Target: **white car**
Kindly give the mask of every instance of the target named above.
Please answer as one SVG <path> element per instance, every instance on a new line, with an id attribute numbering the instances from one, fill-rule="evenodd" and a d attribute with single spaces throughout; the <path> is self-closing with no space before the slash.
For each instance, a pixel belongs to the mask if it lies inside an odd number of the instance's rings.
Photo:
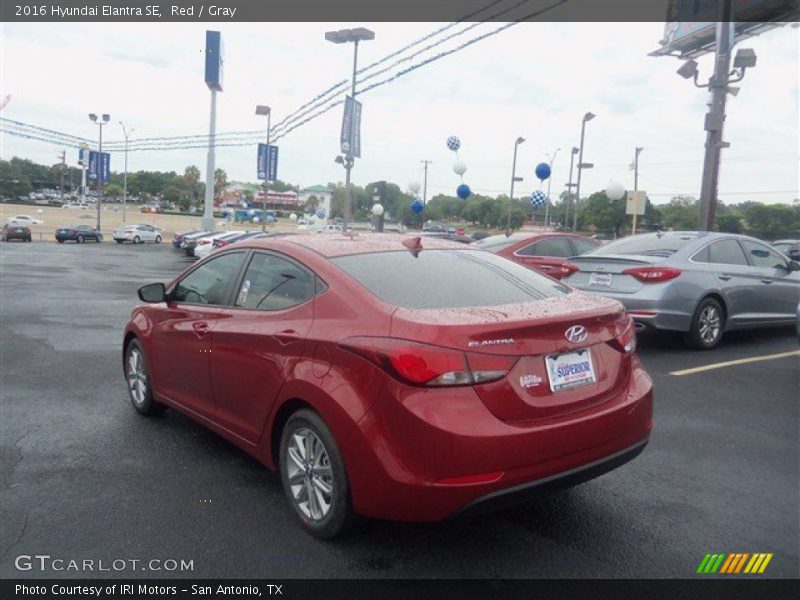
<path id="1" fill-rule="evenodd" d="M 17 215 L 8 219 L 6 223 L 7 225 L 18 226 L 24 226 L 39 225 L 44 224 L 42 220 L 34 218 L 28 215 Z"/>
<path id="2" fill-rule="evenodd" d="M 208 256 L 215 248 L 214 242 L 218 240 L 223 240 L 237 236 L 246 232 L 242 231 L 228 231 L 226 232 L 219 232 L 214 234 L 199 238 L 194 249 L 194 254 L 199 260 Z"/>
<path id="3" fill-rule="evenodd" d="M 119 245 L 128 240 L 135 244 L 150 242 L 161 243 L 162 237 L 159 231 L 151 225 L 143 224 L 133 225 L 118 229 L 113 232 L 113 238 Z"/>
<path id="4" fill-rule="evenodd" d="M 84 203 L 70 203 L 62 205 L 62 208 L 67 209 L 89 209 L 90 207 L 88 204 Z"/>

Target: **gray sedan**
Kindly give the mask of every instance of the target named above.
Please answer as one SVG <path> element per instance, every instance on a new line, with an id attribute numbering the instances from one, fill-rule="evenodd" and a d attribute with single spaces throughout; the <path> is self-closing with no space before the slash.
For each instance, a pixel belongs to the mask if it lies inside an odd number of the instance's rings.
<path id="1" fill-rule="evenodd" d="M 709 350 L 719 343 L 724 331 L 745 328 L 790 325 L 794 323 L 800 297 L 800 265 L 765 243 L 747 236 L 708 232 L 659 232 L 620 239 L 569 261 L 573 272 L 561 281 L 576 288 L 614 298 L 623 303 L 638 327 L 680 331 L 689 346 Z"/>

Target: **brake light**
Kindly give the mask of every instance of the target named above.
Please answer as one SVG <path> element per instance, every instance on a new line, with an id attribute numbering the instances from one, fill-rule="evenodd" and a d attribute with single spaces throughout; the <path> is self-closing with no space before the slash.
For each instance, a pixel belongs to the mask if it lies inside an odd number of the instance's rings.
<path id="1" fill-rule="evenodd" d="M 580 270 L 577 266 L 569 262 L 565 262 L 560 265 L 559 270 L 555 274 L 559 279 L 570 276 Z"/>
<path id="2" fill-rule="evenodd" d="M 629 317 L 627 325 L 621 334 L 609 342 L 611 345 L 624 354 L 629 355 L 633 353 L 636 349 L 637 341 L 635 325 L 632 318 Z"/>
<path id="3" fill-rule="evenodd" d="M 214 242 L 214 247 L 217 248 L 223 247 L 229 244 L 231 242 L 220 240 L 218 240 Z"/>
<path id="4" fill-rule="evenodd" d="M 651 283 L 668 281 L 677 277 L 681 274 L 681 270 L 676 268 L 652 266 L 650 267 L 637 267 L 624 270 L 622 274 L 630 275 L 645 283 Z"/>
<path id="5" fill-rule="evenodd" d="M 477 384 L 497 380 L 506 375 L 516 362 L 516 357 L 484 355 L 464 352 L 436 346 L 403 340 L 397 340 L 385 338 L 351 338 L 340 344 L 342 348 L 363 357 L 384 370 L 398 380 L 413 385 L 438 387 L 443 386 L 460 386 Z"/>
<path id="6" fill-rule="evenodd" d="M 206 245 L 212 242 L 210 241 L 212 240 L 200 240 L 199 242 L 198 240 L 198 245 Z"/>

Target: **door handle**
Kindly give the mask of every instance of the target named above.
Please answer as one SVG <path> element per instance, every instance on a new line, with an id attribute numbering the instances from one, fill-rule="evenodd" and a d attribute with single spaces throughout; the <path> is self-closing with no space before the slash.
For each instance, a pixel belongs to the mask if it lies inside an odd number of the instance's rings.
<path id="1" fill-rule="evenodd" d="M 199 321 L 192 323 L 192 328 L 196 335 L 201 338 L 205 336 L 208 332 L 208 323 Z"/>
<path id="2" fill-rule="evenodd" d="M 551 270 L 553 267 L 551 265 L 541 264 L 536 266 L 544 270 Z"/>
<path id="3" fill-rule="evenodd" d="M 718 278 L 724 281 L 728 281 L 733 278 L 732 277 L 728 275 L 719 275 Z"/>
<path id="4" fill-rule="evenodd" d="M 274 334 L 276 340 L 283 345 L 289 344 L 293 342 L 300 341 L 302 338 L 300 334 L 296 330 L 292 329 L 287 329 Z"/>
<path id="5" fill-rule="evenodd" d="M 771 284 L 773 281 L 770 279 L 761 279 L 761 282 L 767 284 Z"/>

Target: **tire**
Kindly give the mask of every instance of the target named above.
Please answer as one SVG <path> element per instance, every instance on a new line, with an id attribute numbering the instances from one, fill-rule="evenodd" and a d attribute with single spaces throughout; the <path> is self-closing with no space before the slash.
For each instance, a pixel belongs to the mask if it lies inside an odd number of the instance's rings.
<path id="1" fill-rule="evenodd" d="M 103 236 L 100 234 L 98 234 L 96 238 L 95 238 L 97 243 L 99 243 L 103 241 Z"/>
<path id="2" fill-rule="evenodd" d="M 137 244 L 141 243 L 141 240 L 139 236 L 135 236 L 133 240 L 134 245 L 135 244 Z"/>
<path id="3" fill-rule="evenodd" d="M 64 242 L 64 240 L 63 239 L 59 239 L 56 241 L 60 244 L 63 244 Z"/>
<path id="4" fill-rule="evenodd" d="M 160 244 L 162 240 L 161 236 L 159 235 L 157 235 L 155 239 L 155 243 L 158 244 Z"/>
<path id="5" fill-rule="evenodd" d="M 164 406 L 156 401 L 153 397 L 146 357 L 140 343 L 134 338 L 126 348 L 124 370 L 129 396 L 133 407 L 142 415 L 153 415 L 163 411 Z"/>
<path id="6" fill-rule="evenodd" d="M 116 239 L 116 243 L 121 244 L 122 244 L 124 240 Z"/>
<path id="7" fill-rule="evenodd" d="M 30 237 L 29 237 L 25 240 L 30 243 L 31 241 L 32 243 L 32 238 Z"/>
<path id="8" fill-rule="evenodd" d="M 76 240 L 78 244 L 83 244 L 85 240 L 83 235 L 78 235 Z"/>
<path id="9" fill-rule="evenodd" d="M 307 408 L 296 412 L 288 419 L 281 436 L 278 466 L 285 495 L 293 511 L 307 532 L 316 537 L 326 539 L 340 535 L 346 531 L 352 523 L 354 516 L 349 494 L 349 486 L 343 460 L 331 432 L 318 414 Z M 304 453 L 309 451 L 317 457 L 311 460 L 317 465 L 306 462 Z M 307 498 L 315 498 L 311 503 Z"/>
<path id="10" fill-rule="evenodd" d="M 691 348 L 702 350 L 711 350 L 720 343 L 724 330 L 725 320 L 725 313 L 720 303 L 716 299 L 707 297 L 700 302 L 693 316 L 690 331 L 684 334 L 684 342 Z"/>

